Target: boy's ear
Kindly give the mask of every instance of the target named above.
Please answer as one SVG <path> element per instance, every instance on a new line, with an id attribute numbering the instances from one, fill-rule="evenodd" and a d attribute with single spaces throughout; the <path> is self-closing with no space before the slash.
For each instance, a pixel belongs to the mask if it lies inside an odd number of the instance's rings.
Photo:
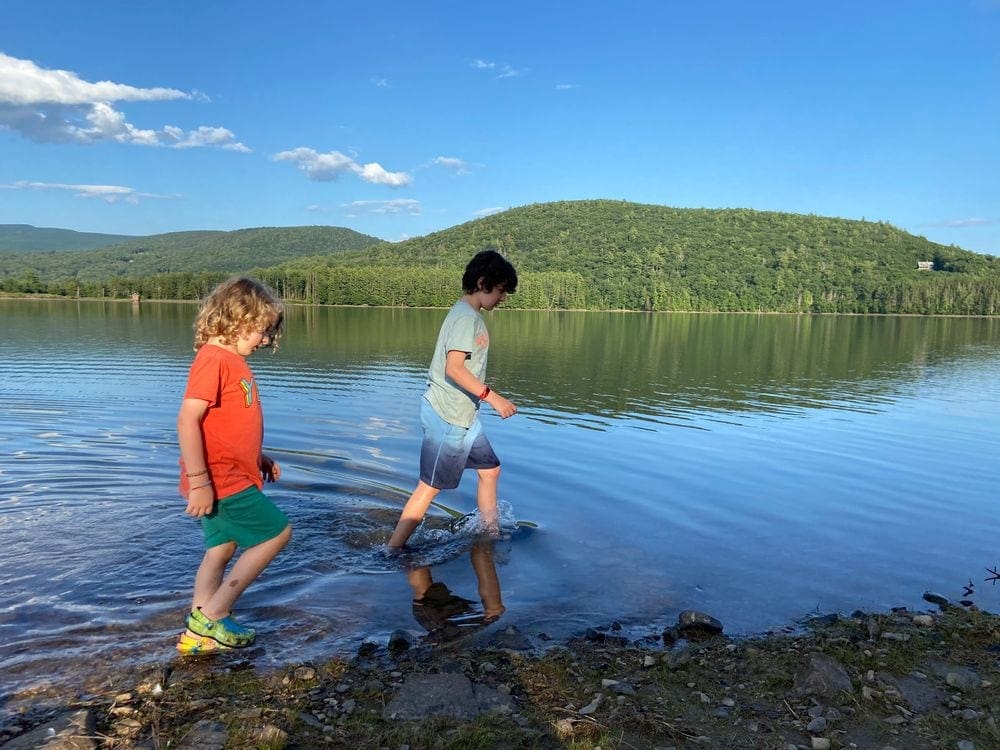
<path id="1" fill-rule="evenodd" d="M 480 277 L 477 281 L 477 291 L 489 291 L 485 287 L 486 282 L 485 277 Z"/>

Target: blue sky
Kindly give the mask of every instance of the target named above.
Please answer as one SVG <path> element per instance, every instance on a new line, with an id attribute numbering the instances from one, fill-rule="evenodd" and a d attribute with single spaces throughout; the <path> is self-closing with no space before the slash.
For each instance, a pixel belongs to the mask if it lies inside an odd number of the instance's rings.
<path id="1" fill-rule="evenodd" d="M 602 2 L 407 3 L 267 2 L 155 2 L 7 0 L 0 7 L 0 222 L 127 234 L 317 224 L 339 225 L 391 240 L 428 234 L 505 208 L 556 200 L 607 198 L 682 207 L 739 207 L 884 221 L 939 242 L 1000 255 L 1000 0 L 790 1 Z"/>

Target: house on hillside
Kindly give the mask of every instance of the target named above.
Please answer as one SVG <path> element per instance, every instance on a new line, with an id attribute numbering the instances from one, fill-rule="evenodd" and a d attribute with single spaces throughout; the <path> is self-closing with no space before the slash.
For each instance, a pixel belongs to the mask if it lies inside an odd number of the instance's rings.
<path id="1" fill-rule="evenodd" d="M 917 261 L 917 266 L 918 270 L 927 270 L 931 271 L 934 270 L 934 261 Z"/>

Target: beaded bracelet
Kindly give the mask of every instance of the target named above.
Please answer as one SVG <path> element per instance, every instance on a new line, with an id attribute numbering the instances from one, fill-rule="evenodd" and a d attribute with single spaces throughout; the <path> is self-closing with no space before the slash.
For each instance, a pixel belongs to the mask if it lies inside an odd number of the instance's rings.
<path id="1" fill-rule="evenodd" d="M 197 472 L 185 472 L 185 477 L 191 478 L 203 475 L 208 474 L 208 470 L 207 468 Z"/>
<path id="2" fill-rule="evenodd" d="M 491 392 L 491 388 L 486 384 L 482 393 L 478 396 L 479 400 L 484 400 Z"/>

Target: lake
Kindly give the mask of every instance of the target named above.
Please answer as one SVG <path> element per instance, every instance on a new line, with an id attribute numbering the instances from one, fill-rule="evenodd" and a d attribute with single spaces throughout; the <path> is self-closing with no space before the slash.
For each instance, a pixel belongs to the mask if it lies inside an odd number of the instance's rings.
<path id="1" fill-rule="evenodd" d="M 478 591 L 484 580 L 499 586 L 506 612 L 490 629 L 515 625 L 537 645 L 619 621 L 628 635 L 655 633 L 688 607 L 712 614 L 737 636 L 791 625 L 811 614 L 924 607 L 925 589 L 957 599 L 971 578 L 976 605 L 997 611 L 1000 590 L 985 581 L 986 569 L 999 563 L 1000 319 L 954 318 L 498 311 L 486 315 L 492 338 L 488 382 L 519 405 L 519 415 L 505 421 L 485 409 L 485 427 L 504 465 L 500 485 L 506 534 L 483 552 L 466 530 L 450 531 L 448 511 L 435 508 L 403 557 L 387 555 L 383 545 L 416 478 L 420 439 L 418 407 L 442 310 L 290 307 L 280 351 L 251 356 L 266 415 L 265 450 L 282 464 L 283 480 L 267 489 L 296 527 L 290 546 L 238 602 L 238 616 L 260 631 L 251 659 L 260 666 L 352 655 L 366 637 L 384 643 L 394 629 L 426 636 L 409 581 L 415 569 L 481 609 Z M 184 515 L 177 485 L 176 415 L 191 357 L 192 304 L 0 300 L 3 329 L 0 429 L 0 701 L 16 691 L 78 685 L 112 667 L 172 660 L 202 546 L 198 523 Z M 438 499 L 459 514 L 474 509 L 475 477 L 469 471 L 461 486 Z"/>

